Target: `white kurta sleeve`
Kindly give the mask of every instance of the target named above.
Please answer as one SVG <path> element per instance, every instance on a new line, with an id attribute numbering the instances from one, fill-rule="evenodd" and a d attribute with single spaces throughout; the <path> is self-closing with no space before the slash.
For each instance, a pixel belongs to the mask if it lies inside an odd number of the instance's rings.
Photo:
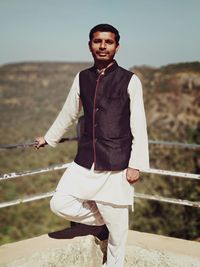
<path id="1" fill-rule="evenodd" d="M 79 81 L 79 74 L 77 74 L 75 78 L 71 88 L 62 109 L 54 122 L 47 132 L 44 137 L 47 143 L 51 146 L 55 147 L 63 135 L 78 117 L 79 112 L 81 108 L 80 94 Z"/>
<path id="2" fill-rule="evenodd" d="M 143 96 L 142 85 L 139 78 L 134 74 L 129 83 L 128 90 L 129 95 L 130 99 L 130 113 L 131 111 L 130 122 L 131 130 L 133 137 L 131 155 L 129 161 L 129 167 L 136 169 L 141 170 L 149 169 L 149 155 L 148 142 L 147 129 L 145 111 L 144 107 Z"/>

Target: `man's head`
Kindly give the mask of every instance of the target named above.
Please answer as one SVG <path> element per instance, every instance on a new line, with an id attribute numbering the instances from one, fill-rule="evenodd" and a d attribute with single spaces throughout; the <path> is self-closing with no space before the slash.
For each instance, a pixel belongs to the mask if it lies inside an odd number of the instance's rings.
<path id="1" fill-rule="evenodd" d="M 89 41 L 89 48 L 96 64 L 106 65 L 113 61 L 113 59 L 115 55 L 119 48 L 119 40 L 120 38 L 118 30 L 112 26 L 108 24 L 99 24 L 92 28 L 89 35 L 90 40 Z"/>
<path id="2" fill-rule="evenodd" d="M 112 25 L 106 24 L 99 24 L 95 26 L 90 30 L 89 37 L 89 42 L 91 42 L 93 38 L 93 34 L 96 32 L 110 32 L 114 34 L 115 34 L 115 41 L 118 46 L 119 44 L 120 36 L 118 30 L 114 27 Z"/>

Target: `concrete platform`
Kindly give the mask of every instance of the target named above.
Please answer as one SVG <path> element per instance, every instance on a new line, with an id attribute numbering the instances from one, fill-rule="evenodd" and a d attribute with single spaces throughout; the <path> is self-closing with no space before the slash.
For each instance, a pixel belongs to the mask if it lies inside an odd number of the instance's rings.
<path id="1" fill-rule="evenodd" d="M 78 237 L 71 240 L 56 240 L 50 238 L 46 235 L 41 236 L 13 243 L 0 246 L 0 267 L 100 267 L 102 260 L 102 253 L 99 247 L 95 242 L 93 236 L 82 237 Z M 133 231 L 129 231 L 128 242 L 127 240 L 125 267 L 200 267 L 200 243 L 196 242 L 150 234 Z"/>

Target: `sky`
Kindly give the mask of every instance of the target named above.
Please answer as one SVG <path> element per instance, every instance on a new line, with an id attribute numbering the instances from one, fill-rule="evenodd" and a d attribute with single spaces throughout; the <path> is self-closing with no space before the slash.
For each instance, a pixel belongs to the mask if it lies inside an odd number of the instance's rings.
<path id="1" fill-rule="evenodd" d="M 102 23 L 109 23 L 116 27 L 120 33 L 120 49 L 116 57 L 119 64 L 124 67 L 129 68 L 133 66 L 146 65 L 157 67 L 173 63 L 199 61 L 200 59 L 200 0 L 103 0 L 99 1 L 93 0 L 0 0 L 0 64 L 35 61 L 60 61 L 69 62 L 76 61 L 92 62 L 92 58 L 88 48 L 88 34 L 91 28 L 97 24 Z"/>

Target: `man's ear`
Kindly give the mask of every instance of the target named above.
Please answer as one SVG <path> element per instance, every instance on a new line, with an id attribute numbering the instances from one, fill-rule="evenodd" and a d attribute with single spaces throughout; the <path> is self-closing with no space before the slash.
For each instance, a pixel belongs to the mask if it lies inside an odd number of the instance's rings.
<path id="1" fill-rule="evenodd" d="M 120 47 L 120 44 L 118 44 L 116 48 L 116 53 L 117 53 Z"/>
<path id="2" fill-rule="evenodd" d="M 88 46 L 91 53 L 91 41 L 88 41 Z"/>

